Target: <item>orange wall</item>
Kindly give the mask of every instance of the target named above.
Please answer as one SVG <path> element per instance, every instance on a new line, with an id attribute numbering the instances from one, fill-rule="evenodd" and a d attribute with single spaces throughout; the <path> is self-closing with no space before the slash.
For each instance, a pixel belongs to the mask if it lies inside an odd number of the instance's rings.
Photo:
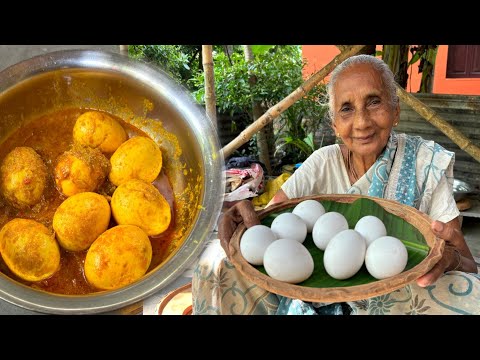
<path id="1" fill-rule="evenodd" d="M 302 45 L 302 56 L 306 61 L 306 65 L 303 70 L 303 76 L 307 78 L 314 73 L 321 69 L 327 64 L 336 56 L 340 53 L 337 47 L 333 45 Z"/>
<path id="2" fill-rule="evenodd" d="M 440 45 L 438 49 L 436 60 L 434 75 L 433 93 L 442 94 L 453 94 L 480 95 L 480 78 L 476 78 L 470 79 L 446 78 L 446 69 L 448 49 L 448 45 Z M 307 77 L 320 69 L 331 61 L 340 51 L 333 45 L 302 45 L 302 53 L 307 63 L 303 71 L 304 77 Z M 407 86 L 407 91 L 412 92 L 418 92 L 420 87 L 421 75 L 418 71 L 418 67 L 419 61 L 408 69 L 409 78 Z M 381 50 L 382 46 L 377 44 L 377 50 Z M 408 57 L 411 58 L 411 52 Z M 326 81 L 329 81 L 327 76 Z"/>

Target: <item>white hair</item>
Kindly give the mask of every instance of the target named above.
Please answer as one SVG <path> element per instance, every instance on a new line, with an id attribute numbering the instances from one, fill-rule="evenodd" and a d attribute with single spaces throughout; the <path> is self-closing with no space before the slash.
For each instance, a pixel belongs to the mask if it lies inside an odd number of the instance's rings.
<path id="1" fill-rule="evenodd" d="M 368 64 L 380 74 L 390 104 L 392 108 L 396 107 L 399 101 L 399 99 L 396 93 L 396 87 L 394 77 L 394 75 L 386 63 L 382 60 L 374 56 L 361 54 L 362 55 L 353 56 L 345 60 L 332 71 L 329 82 L 327 85 L 328 103 L 328 114 L 332 123 L 334 119 L 334 87 L 339 75 L 345 70 L 354 65 L 363 64 Z"/>

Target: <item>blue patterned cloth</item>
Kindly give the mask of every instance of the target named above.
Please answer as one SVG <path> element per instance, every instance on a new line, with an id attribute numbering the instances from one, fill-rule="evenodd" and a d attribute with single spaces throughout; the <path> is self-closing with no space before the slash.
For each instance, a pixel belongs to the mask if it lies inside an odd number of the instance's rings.
<path id="1" fill-rule="evenodd" d="M 368 195 L 376 197 L 385 198 L 386 191 L 399 142 L 400 136 L 404 144 L 401 149 L 401 166 L 397 176 L 398 180 L 394 197 L 399 202 L 403 204 L 418 208 L 419 201 L 426 187 L 427 181 L 431 179 L 437 184 L 440 180 L 454 160 L 455 153 L 446 150 L 438 144 L 432 141 L 427 141 L 418 136 L 409 136 L 405 134 L 398 135 L 394 132 L 392 132 L 386 147 L 384 151 L 368 173 L 372 173 L 370 186 L 368 190 Z M 424 150 L 421 155 L 423 163 L 429 164 L 423 168 L 423 173 L 417 175 L 417 158 L 420 149 Z M 448 181 L 454 181 L 451 177 Z"/>
<path id="2" fill-rule="evenodd" d="M 297 299 L 293 299 L 285 297 L 278 295 L 279 299 L 279 304 L 277 310 L 276 315 L 344 315 L 341 303 L 322 304 L 324 303 L 308 303 Z"/>
<path id="3" fill-rule="evenodd" d="M 244 277 L 227 258 L 217 238 L 207 248 L 200 258 L 198 263 L 195 267 L 192 280 L 192 287 L 193 315 L 211 315 L 215 314 L 230 315 L 298 315 L 302 314 L 337 315 L 446 315 L 471 314 L 480 315 L 480 275 L 456 271 L 448 272 L 433 284 L 424 288 L 412 283 L 402 288 L 386 294 L 366 299 L 344 303 L 316 303 L 312 304 L 276 295 L 261 288 Z"/>

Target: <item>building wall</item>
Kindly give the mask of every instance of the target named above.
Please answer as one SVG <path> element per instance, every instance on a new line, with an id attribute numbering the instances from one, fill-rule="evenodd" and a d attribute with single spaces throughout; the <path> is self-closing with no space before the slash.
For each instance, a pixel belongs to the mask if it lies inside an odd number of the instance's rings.
<path id="1" fill-rule="evenodd" d="M 426 120 L 409 106 L 401 101 L 400 104 L 401 109 L 400 116 L 400 120 L 396 131 L 420 136 L 426 139 L 432 140 L 438 143 L 447 149 L 455 152 L 454 176 L 458 179 L 465 181 L 474 187 L 476 193 L 480 193 L 480 163 L 467 153 L 437 128 Z M 478 119 L 480 115 L 480 96 L 441 94 L 413 94 L 415 97 L 431 108 L 448 123 L 467 136 L 475 146 L 480 146 L 480 129 L 478 125 Z"/>
<path id="2" fill-rule="evenodd" d="M 454 78 L 446 78 L 446 72 L 448 49 L 448 45 L 440 45 L 438 49 L 436 60 L 434 75 L 433 93 L 438 94 L 452 94 L 475 95 L 480 95 L 480 78 Z M 334 45 L 302 45 L 302 53 L 307 63 L 304 69 L 304 76 L 307 77 L 320 69 L 331 61 L 334 57 L 340 53 L 339 49 Z M 419 61 L 409 68 L 409 78 L 407 86 L 408 92 L 417 93 L 420 87 L 421 76 L 418 72 L 418 67 Z M 381 50 L 382 46 L 377 44 L 377 50 Z M 328 81 L 328 76 L 325 80 Z"/>

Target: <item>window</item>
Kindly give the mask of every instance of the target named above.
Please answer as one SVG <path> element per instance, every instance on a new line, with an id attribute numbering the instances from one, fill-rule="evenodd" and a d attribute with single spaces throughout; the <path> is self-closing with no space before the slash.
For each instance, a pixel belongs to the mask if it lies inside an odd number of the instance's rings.
<path id="1" fill-rule="evenodd" d="M 446 78 L 480 78 L 480 45 L 449 45 L 448 50 L 447 65 Z"/>

